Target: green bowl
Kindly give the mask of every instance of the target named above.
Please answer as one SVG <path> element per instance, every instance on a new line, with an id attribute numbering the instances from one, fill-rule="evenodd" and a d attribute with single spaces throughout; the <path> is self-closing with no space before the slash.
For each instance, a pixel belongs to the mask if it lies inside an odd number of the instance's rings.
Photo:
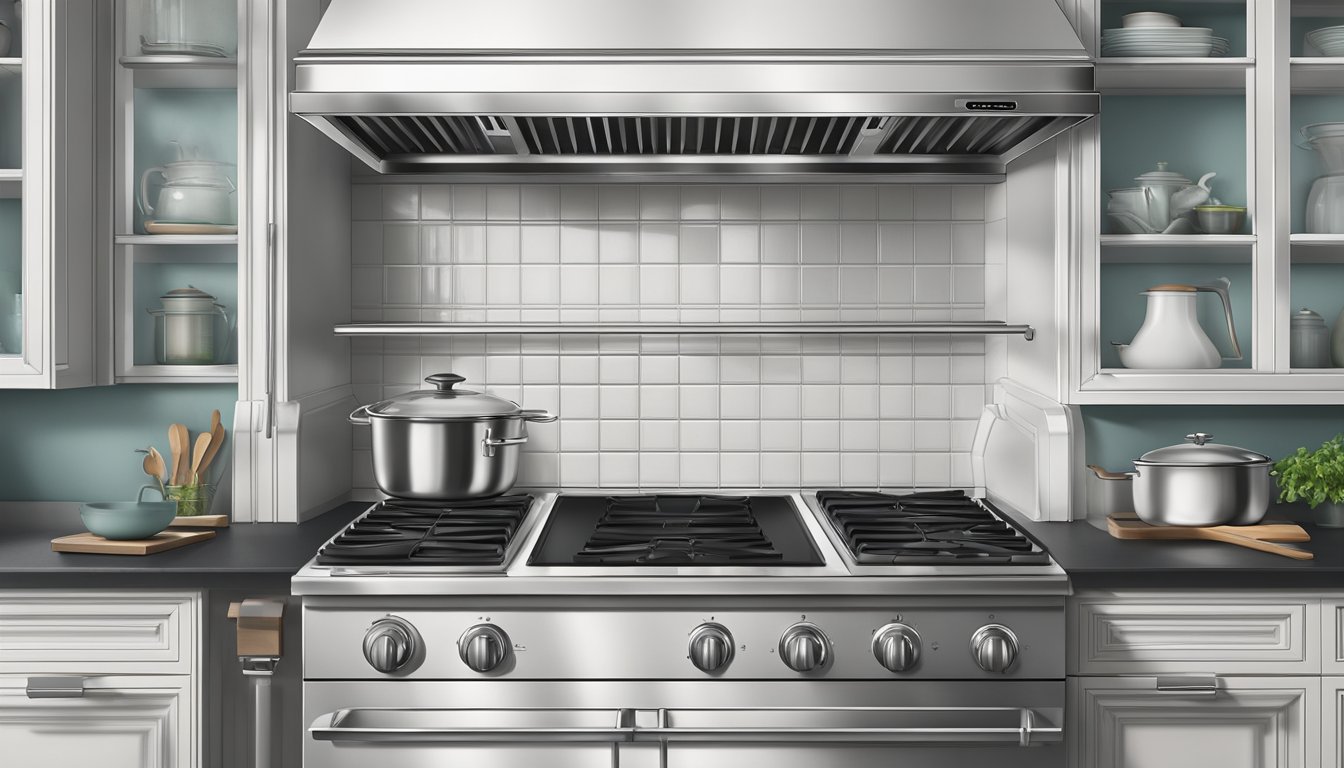
<path id="1" fill-rule="evenodd" d="M 136 540 L 150 538 L 168 527 L 176 516 L 177 504 L 174 500 L 153 502 L 140 500 L 129 502 L 99 502 L 82 504 L 80 508 L 81 520 L 90 532 L 110 540 Z M 158 491 L 150 485 L 146 489 Z M 145 492 L 141 489 L 141 499 Z"/>

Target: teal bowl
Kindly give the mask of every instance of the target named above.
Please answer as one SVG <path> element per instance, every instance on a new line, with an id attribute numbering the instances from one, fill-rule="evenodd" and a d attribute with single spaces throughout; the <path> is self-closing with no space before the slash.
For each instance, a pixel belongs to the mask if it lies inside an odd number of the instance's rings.
<path id="1" fill-rule="evenodd" d="M 177 503 L 173 501 L 141 501 L 127 502 L 102 502 L 82 504 L 80 508 L 81 518 L 87 530 L 94 534 L 110 540 L 136 540 L 149 538 L 164 530 L 172 523 L 177 511 Z M 151 485 L 146 487 L 157 492 Z"/>

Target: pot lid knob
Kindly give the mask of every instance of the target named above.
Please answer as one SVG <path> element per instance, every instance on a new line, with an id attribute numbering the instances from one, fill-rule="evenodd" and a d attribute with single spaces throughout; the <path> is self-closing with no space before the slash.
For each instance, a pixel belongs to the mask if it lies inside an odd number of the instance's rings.
<path id="1" fill-rule="evenodd" d="M 1190 434 L 1185 437 L 1186 440 L 1195 444 L 1195 445 L 1202 446 L 1212 439 L 1212 435 L 1206 433 L 1199 432 Z"/>
<path id="2" fill-rule="evenodd" d="M 459 375 L 451 373 L 440 373 L 431 375 L 425 378 L 426 382 L 432 384 L 440 391 L 451 391 L 454 386 L 465 381 L 465 378 Z"/>

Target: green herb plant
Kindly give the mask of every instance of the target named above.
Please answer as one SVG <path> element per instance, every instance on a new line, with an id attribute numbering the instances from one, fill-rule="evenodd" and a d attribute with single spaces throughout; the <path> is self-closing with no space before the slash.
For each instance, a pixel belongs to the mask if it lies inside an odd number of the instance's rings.
<path id="1" fill-rule="evenodd" d="M 1304 447 L 1298 448 L 1296 452 L 1276 462 L 1272 473 L 1280 490 L 1279 502 L 1292 502 L 1304 499 L 1312 509 L 1325 502 L 1339 503 L 1344 501 L 1344 433 L 1324 442 L 1317 450 L 1309 451 Z"/>

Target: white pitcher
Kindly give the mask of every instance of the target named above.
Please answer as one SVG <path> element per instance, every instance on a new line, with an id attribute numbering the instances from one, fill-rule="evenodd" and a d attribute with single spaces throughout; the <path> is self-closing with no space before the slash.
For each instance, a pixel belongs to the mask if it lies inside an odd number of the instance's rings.
<path id="1" fill-rule="evenodd" d="M 1224 277 L 1210 285 L 1167 284 L 1155 286 L 1142 293 L 1147 299 L 1146 315 L 1143 324 L 1129 345 L 1114 342 L 1124 367 L 1135 369 L 1208 369 L 1221 367 L 1223 360 L 1241 360 L 1242 356 L 1235 330 L 1228 292 L 1230 281 Z M 1221 299 L 1234 356 L 1223 357 L 1199 323 L 1196 311 L 1199 292 L 1217 293 Z"/>

